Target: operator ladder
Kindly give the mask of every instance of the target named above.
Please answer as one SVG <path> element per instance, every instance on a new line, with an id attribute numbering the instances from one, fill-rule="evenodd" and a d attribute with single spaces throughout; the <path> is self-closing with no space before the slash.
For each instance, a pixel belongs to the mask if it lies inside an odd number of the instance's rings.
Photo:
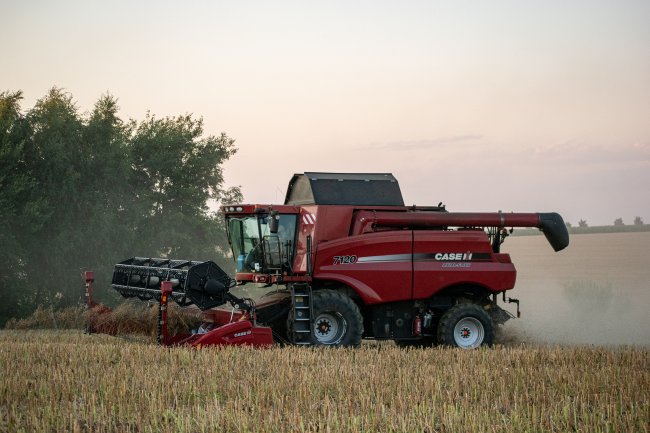
<path id="1" fill-rule="evenodd" d="M 305 283 L 301 284 L 293 284 L 291 290 L 291 294 L 293 318 L 293 339 L 296 344 L 305 345 L 311 344 L 311 339 L 313 326 L 312 317 L 312 291 L 310 285 Z"/>

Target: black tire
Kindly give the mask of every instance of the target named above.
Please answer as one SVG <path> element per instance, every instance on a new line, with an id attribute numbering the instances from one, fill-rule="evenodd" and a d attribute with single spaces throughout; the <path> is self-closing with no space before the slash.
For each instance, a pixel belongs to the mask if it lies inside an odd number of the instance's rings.
<path id="1" fill-rule="evenodd" d="M 495 331 L 495 326 L 493 321 L 489 314 L 479 305 L 468 303 L 459 303 L 452 307 L 444 313 L 440 320 L 437 333 L 438 341 L 440 344 L 458 347 L 465 349 L 473 349 L 483 345 L 492 345 L 494 341 Z"/>
<path id="2" fill-rule="evenodd" d="M 320 290 L 313 293 L 313 329 L 312 342 L 314 345 L 333 346 L 357 346 L 360 344 L 363 331 L 363 318 L 357 305 L 347 296 L 341 293 L 331 290 Z"/>

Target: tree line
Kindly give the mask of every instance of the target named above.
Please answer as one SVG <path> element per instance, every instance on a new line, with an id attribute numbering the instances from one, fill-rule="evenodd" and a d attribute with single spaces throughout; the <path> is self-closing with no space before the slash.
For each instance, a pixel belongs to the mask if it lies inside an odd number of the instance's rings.
<path id="1" fill-rule="evenodd" d="M 637 215 L 634 219 L 633 224 L 635 226 L 641 226 L 645 225 L 645 224 L 642 217 L 638 216 Z M 582 219 L 580 219 L 578 223 L 578 227 L 581 228 L 585 228 L 589 227 L 589 226 L 586 220 Z M 621 219 L 620 217 L 615 219 L 613 225 L 616 226 L 624 226 L 625 224 L 622 218 Z M 566 226 L 570 228 L 574 226 L 569 222 L 566 222 Z"/>
<path id="2" fill-rule="evenodd" d="M 235 141 L 224 133 L 217 136 L 204 135 L 203 120 L 189 114 L 162 118 L 148 113 L 143 121 L 121 119 L 116 98 L 110 95 L 100 97 L 89 114 L 81 114 L 71 95 L 58 88 L 53 88 L 31 108 L 23 112 L 21 105 L 23 97 L 20 91 L 0 93 L 0 295 L 0 327 L 10 318 L 27 315 L 38 305 L 59 307 L 79 302 L 83 294 L 83 270 L 95 270 L 96 288 L 105 289 L 109 286 L 113 264 L 133 256 L 158 256 L 198 260 L 214 260 L 223 266 L 233 266 L 226 256 L 227 243 L 221 217 L 208 206 L 213 201 L 227 203 L 242 200 L 239 189 L 224 187 L 222 164 L 236 153 Z M 97 290 L 105 303 L 118 298 L 107 290 Z"/>

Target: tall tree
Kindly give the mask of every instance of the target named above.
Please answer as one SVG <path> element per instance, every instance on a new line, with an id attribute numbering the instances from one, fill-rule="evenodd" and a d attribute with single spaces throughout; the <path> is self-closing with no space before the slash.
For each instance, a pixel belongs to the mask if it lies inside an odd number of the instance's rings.
<path id="1" fill-rule="evenodd" d="M 133 188 L 141 191 L 140 199 L 145 213 L 147 225 L 139 228 L 150 242 L 148 248 L 169 255 L 207 254 L 210 249 L 203 245 L 214 222 L 209 213 L 208 200 L 221 197 L 223 181 L 221 164 L 235 153 L 234 141 L 223 133 L 218 137 L 211 136 L 203 138 L 203 119 L 194 120 L 190 115 L 160 119 L 148 114 L 146 119 L 137 126 L 131 144 L 132 159 L 134 167 Z"/>
<path id="2" fill-rule="evenodd" d="M 26 257 L 27 270 L 32 292 L 38 301 L 49 304 L 71 302 L 75 291 L 70 287 L 81 270 L 78 264 L 82 253 L 79 249 L 79 238 L 83 237 L 82 231 L 77 224 L 83 211 L 83 180 L 81 176 L 85 164 L 82 151 L 82 135 L 83 123 L 71 96 L 57 88 L 52 88 L 44 98 L 38 100 L 34 108 L 28 112 L 27 118 L 31 131 L 31 148 L 26 157 L 32 178 L 37 185 L 39 198 L 44 204 L 47 214 L 46 224 L 31 237 L 23 240 L 28 249 Z"/>
<path id="3" fill-rule="evenodd" d="M 21 113 L 20 104 L 22 97 L 22 92 L 1 92 L 0 97 L 0 246 L 0 288 L 3 296 L 0 305 L 0 325 L 7 316 L 25 314 L 33 307 L 35 295 L 27 296 L 29 283 L 27 276 L 26 256 L 29 250 L 27 243 L 46 223 L 48 216 L 46 203 L 39 193 L 39 186 L 33 175 L 34 168 L 31 164 L 31 154 L 32 149 L 30 125 Z"/>
<path id="4" fill-rule="evenodd" d="M 159 119 L 150 114 L 141 122 L 120 120 L 116 99 L 108 94 L 100 98 L 89 115 L 82 116 L 68 93 L 54 87 L 23 116 L 20 108 L 21 92 L 0 94 L 0 238 L 3 246 L 0 257 L 7 266 L 0 268 L 0 293 L 4 299 L 0 311 L 0 325 L 11 315 L 21 314 L 40 303 L 58 305 L 76 302 L 82 293 L 80 273 L 85 269 L 94 269 L 99 288 L 107 288 L 114 263 L 134 255 L 216 260 L 225 265 L 225 234 L 219 216 L 210 210 L 208 201 L 242 199 L 238 188 L 224 189 L 221 165 L 235 153 L 234 140 L 225 135 L 204 136 L 202 120 L 188 115 Z"/>

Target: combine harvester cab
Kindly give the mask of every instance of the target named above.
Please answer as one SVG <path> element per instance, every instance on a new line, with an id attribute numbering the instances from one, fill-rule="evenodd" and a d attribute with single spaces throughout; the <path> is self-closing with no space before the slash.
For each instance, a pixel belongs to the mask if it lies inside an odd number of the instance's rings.
<path id="1" fill-rule="evenodd" d="M 363 339 L 391 339 L 402 345 L 425 345 L 444 344 L 468 349 L 493 344 L 495 327 L 514 316 L 497 303 L 516 303 L 519 317 L 519 302 L 505 294 L 515 286 L 516 270 L 509 255 L 501 252 L 501 245 L 513 227 L 538 227 L 556 252 L 564 249 L 570 241 L 563 218 L 556 213 L 451 213 L 442 206 L 405 206 L 397 180 L 390 174 L 307 173 L 292 176 L 283 205 L 249 204 L 221 206 L 237 271 L 233 279 L 211 262 L 157 261 L 162 259 L 131 259 L 116 265 L 112 286 L 125 296 L 135 296 L 145 299 L 160 299 L 160 281 L 172 286 L 170 297 L 181 305 L 196 304 L 215 326 L 213 339 L 200 344 L 236 344 L 232 341 L 216 339 L 219 324 L 250 321 L 250 335 L 255 335 L 255 329 L 272 328 L 276 337 L 294 344 L 311 345 L 356 346 Z M 234 297 L 229 291 L 232 286 L 246 284 L 266 287 L 277 295 L 262 308 L 251 301 Z M 224 320 L 224 310 L 212 309 L 227 302 L 236 305 L 240 312 Z"/>

